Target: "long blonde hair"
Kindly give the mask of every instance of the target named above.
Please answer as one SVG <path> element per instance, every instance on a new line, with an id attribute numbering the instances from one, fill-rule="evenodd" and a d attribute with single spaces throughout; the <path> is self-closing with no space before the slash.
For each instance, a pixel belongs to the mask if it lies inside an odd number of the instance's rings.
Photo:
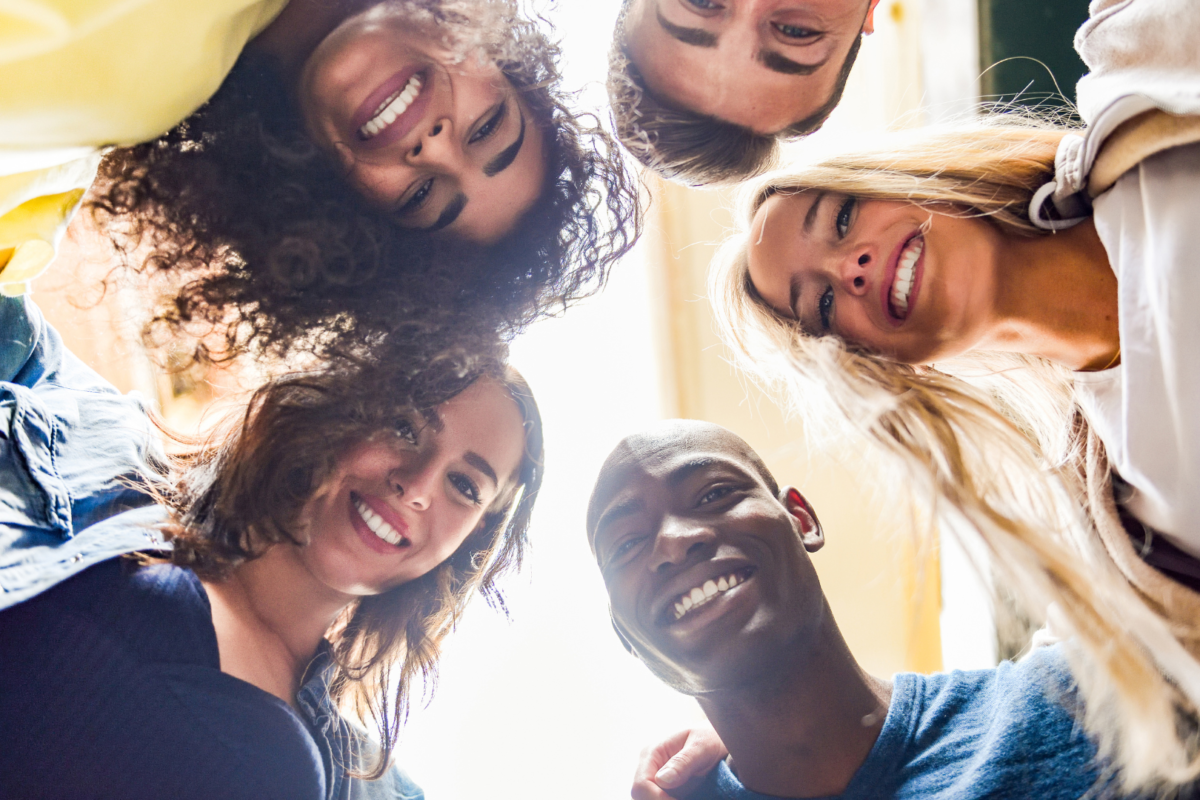
<path id="1" fill-rule="evenodd" d="M 894 133 L 874 138 L 870 149 L 772 172 L 746 188 L 738 214 L 740 230 L 723 245 L 710 272 L 709 293 L 719 326 L 743 368 L 769 388 L 782 389 L 813 431 L 834 425 L 859 431 L 884 457 L 871 460 L 879 469 L 901 473 L 906 480 L 883 480 L 880 485 L 924 492 L 944 527 L 959 533 L 977 531 L 998 573 L 1035 612 L 1049 608 L 1052 623 L 1071 635 L 1068 652 L 1084 703 L 1083 722 L 1126 789 L 1152 789 L 1168 793 L 1200 774 L 1195 722 L 1200 701 L 1200 667 L 1176 637 L 1194 641 L 1200 636 L 1200 620 L 1176 620 L 1147 604 L 1123 576 L 1095 534 L 1082 480 L 1085 444 L 1093 435 L 1075 405 L 1068 371 L 1040 358 L 994 353 L 961 358 L 937 368 L 905 365 L 833 339 L 807 337 L 793 320 L 782 318 L 759 297 L 747 273 L 751 221 L 767 197 L 817 188 L 860 197 L 953 205 L 989 220 L 1008 236 L 1042 236 L 1026 215 L 1033 192 L 1053 177 L 1056 146 L 1069 129 L 1025 119 L 985 119 L 955 126 Z"/>

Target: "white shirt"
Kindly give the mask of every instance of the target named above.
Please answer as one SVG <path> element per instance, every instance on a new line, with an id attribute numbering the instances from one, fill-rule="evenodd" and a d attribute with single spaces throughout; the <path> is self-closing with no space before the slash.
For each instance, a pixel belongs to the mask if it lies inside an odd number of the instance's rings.
<path id="1" fill-rule="evenodd" d="M 1076 374 L 1076 395 L 1087 417 L 1104 442 L 1111 465 L 1136 490 L 1127 507 L 1141 520 L 1164 534 L 1179 547 L 1200 558 L 1200 143 L 1168 150 L 1151 157 L 1119 179 L 1114 187 L 1094 201 L 1094 221 L 1117 278 L 1122 365 L 1102 372 Z"/>

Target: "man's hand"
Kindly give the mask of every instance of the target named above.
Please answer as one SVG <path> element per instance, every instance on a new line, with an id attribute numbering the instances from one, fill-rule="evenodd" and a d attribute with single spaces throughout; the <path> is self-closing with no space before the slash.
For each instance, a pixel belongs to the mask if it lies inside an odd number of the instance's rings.
<path id="1" fill-rule="evenodd" d="M 673 789 L 687 790 L 729 754 L 713 728 L 706 726 L 680 731 L 658 745 L 643 750 L 635 773 L 631 796 L 635 800 L 669 800 L 673 796 L 667 792 Z"/>

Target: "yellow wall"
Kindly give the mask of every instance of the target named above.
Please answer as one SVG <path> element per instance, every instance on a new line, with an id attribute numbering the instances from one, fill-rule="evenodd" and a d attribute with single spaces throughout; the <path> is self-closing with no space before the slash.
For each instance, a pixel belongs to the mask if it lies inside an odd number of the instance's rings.
<path id="1" fill-rule="evenodd" d="M 648 251 L 659 320 L 659 337 L 667 398 L 665 415 L 709 420 L 731 428 L 756 448 L 782 484 L 795 484 L 811 500 L 825 528 L 827 545 L 813 558 L 837 619 L 852 649 L 866 670 L 885 676 L 900 670 L 935 671 L 941 668 L 939 567 L 933 548 L 917 546 L 913 520 L 903 512 L 883 508 L 864 475 L 861 452 L 811 452 L 799 422 L 786 419 L 778 406 L 729 365 L 730 356 L 716 335 L 706 294 L 705 273 L 716 246 L 733 224 L 728 193 L 689 189 L 647 177 L 653 202 L 649 216 Z M 860 136 L 889 126 L 921 124 L 923 118 L 920 43 L 920 4 L 914 0 L 883 0 L 876 11 L 876 33 L 866 39 L 842 103 L 829 122 L 813 139 L 788 146 L 789 154 L 802 156 L 848 135 Z"/>
<path id="2" fill-rule="evenodd" d="M 813 558 L 836 617 L 854 653 L 867 670 L 884 677 L 900 670 L 935 671 L 941 667 L 937 558 L 918 554 L 905 517 L 889 513 L 873 501 L 871 488 L 859 480 L 859 453 L 810 453 L 800 423 L 787 419 L 775 404 L 735 371 L 715 332 L 705 290 L 705 272 L 721 232 L 732 225 L 724 194 L 691 190 L 651 179 L 652 204 L 648 247 L 661 326 L 661 362 L 666 366 L 667 416 L 710 420 L 737 432 L 759 452 L 782 484 L 794 484 L 812 501 L 826 532 L 827 546 Z"/>

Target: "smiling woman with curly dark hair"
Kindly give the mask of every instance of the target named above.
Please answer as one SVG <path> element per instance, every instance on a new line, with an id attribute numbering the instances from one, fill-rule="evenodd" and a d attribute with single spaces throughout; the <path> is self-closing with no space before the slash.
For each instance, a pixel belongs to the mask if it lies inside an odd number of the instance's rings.
<path id="1" fill-rule="evenodd" d="M 522 17 L 514 0 L 290 0 L 244 49 L 218 91 L 198 111 L 156 139 L 109 151 L 88 206 L 136 267 L 169 277 L 172 298 L 155 315 L 172 332 L 194 321 L 213 323 L 226 333 L 225 350 L 317 348 L 386 332 L 392 319 L 447 303 L 495 317 L 508 332 L 599 287 L 641 230 L 636 183 L 597 121 L 572 110 L 558 70 L 560 52 L 545 21 Z"/>

